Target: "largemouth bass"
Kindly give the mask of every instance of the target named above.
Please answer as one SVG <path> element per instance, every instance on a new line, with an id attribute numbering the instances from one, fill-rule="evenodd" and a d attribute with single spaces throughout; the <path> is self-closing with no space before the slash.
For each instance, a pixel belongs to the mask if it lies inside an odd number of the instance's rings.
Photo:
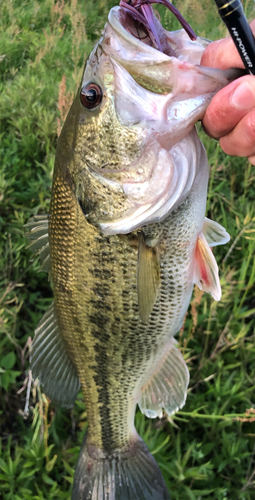
<path id="1" fill-rule="evenodd" d="M 217 265 L 210 247 L 227 242 L 230 237 L 220 225 L 205 218 L 206 199 L 209 168 L 205 151 L 193 126 L 203 115 L 212 95 L 236 76 L 230 72 L 200 67 L 199 62 L 207 42 L 200 39 L 192 42 L 183 30 L 171 33 L 164 30 L 164 53 L 152 45 L 147 31 L 137 27 L 132 17 L 120 6 L 111 10 L 102 36 L 87 60 L 80 88 L 68 115 L 58 142 L 49 217 L 38 217 L 29 224 L 31 245 L 41 256 L 43 269 L 50 270 L 54 293 L 54 302 L 38 325 L 32 349 L 32 370 L 34 378 L 39 377 L 47 396 L 61 406 L 71 407 L 81 384 L 87 409 L 88 431 L 83 443 L 76 471 L 72 500 L 167 500 L 169 495 L 159 468 L 135 429 L 134 420 L 136 405 L 149 417 L 162 416 L 162 409 L 170 416 L 184 405 L 189 381 L 188 370 L 174 339 L 182 324 L 191 296 L 194 283 L 218 300 L 221 294 Z"/>

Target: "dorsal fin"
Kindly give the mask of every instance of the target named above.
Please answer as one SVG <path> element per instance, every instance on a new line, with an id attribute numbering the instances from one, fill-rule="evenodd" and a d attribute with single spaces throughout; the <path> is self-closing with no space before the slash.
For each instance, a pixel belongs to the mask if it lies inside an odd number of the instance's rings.
<path id="1" fill-rule="evenodd" d="M 30 219 L 28 223 L 24 227 L 28 228 L 28 232 L 24 236 L 31 242 L 27 247 L 40 257 L 41 266 L 39 271 L 45 271 L 49 273 L 50 269 L 50 255 L 48 233 L 48 215 L 37 215 Z"/>
<path id="2" fill-rule="evenodd" d="M 158 249 L 157 245 L 153 247 L 147 245 L 145 239 L 144 235 L 141 231 L 139 238 L 138 261 L 137 278 L 138 300 L 140 314 L 142 321 L 146 323 L 155 303 L 160 285 L 160 262 Z"/>

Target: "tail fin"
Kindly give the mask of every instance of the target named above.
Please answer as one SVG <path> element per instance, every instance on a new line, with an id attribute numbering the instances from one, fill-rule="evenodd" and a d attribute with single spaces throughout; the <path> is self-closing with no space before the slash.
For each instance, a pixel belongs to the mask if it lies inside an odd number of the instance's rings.
<path id="1" fill-rule="evenodd" d="M 83 442 L 75 474 L 73 490 L 72 496 L 72 500 L 171 500 L 158 465 L 139 435 L 138 439 L 127 449 L 108 454 L 101 450 L 91 446 L 86 443 L 86 436 Z"/>

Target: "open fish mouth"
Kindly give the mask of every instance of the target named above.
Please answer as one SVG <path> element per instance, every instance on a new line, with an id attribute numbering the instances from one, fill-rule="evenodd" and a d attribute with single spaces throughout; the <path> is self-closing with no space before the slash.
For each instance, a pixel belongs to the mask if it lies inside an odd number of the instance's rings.
<path id="1" fill-rule="evenodd" d="M 206 161 L 205 155 L 194 130 L 195 123 L 203 118 L 206 109 L 214 94 L 237 76 L 235 72 L 202 67 L 200 61 L 204 50 L 209 42 L 196 36 L 184 19 L 180 18 L 185 29 L 172 32 L 165 30 L 152 10 L 151 3 L 164 3 L 173 8 L 167 0 L 132 0 L 128 3 L 121 0 L 121 5 L 111 9 L 101 38 L 87 61 L 82 82 L 82 89 L 100 88 L 102 97 L 99 104 L 85 111 L 77 107 L 81 114 L 80 123 L 89 123 L 92 131 L 100 137 L 94 154 L 86 154 L 85 162 L 81 150 L 75 150 L 76 165 L 86 165 L 91 183 L 97 191 L 102 191 L 102 198 L 99 205 L 94 203 L 92 194 L 85 198 L 83 187 L 83 168 L 79 170 L 79 182 L 76 178 L 76 193 L 88 222 L 97 225 L 104 234 L 126 234 L 149 224 L 162 221 L 188 197 L 196 178 Z M 111 192 L 111 205 L 105 201 Z M 109 130 L 109 144 L 104 140 Z"/>
<path id="2" fill-rule="evenodd" d="M 111 44 L 107 36 L 111 37 L 111 31 L 109 27 L 112 29 L 116 38 L 114 48 L 116 51 L 115 57 L 124 63 L 140 61 L 150 65 L 155 59 L 163 61 L 168 57 L 179 57 L 184 45 L 180 38 L 184 37 L 186 41 L 189 40 L 195 41 L 197 37 L 192 29 L 181 16 L 183 26 L 184 24 L 187 35 L 183 33 L 182 37 L 178 36 L 171 36 L 172 34 L 163 28 L 158 18 L 154 15 L 150 4 L 144 1 L 140 8 L 146 8 L 144 16 L 138 11 L 141 1 L 136 9 L 126 1 L 121 0 L 120 7 L 114 7 L 110 12 L 108 16 L 108 22 L 105 29 L 105 41 L 104 45 Z M 199 44 L 191 44 L 196 53 L 197 48 L 201 52 L 201 38 Z M 210 42 L 204 40 L 203 49 Z M 124 45 L 122 51 L 119 42 Z M 130 50 L 134 51 L 130 58 Z M 150 3 L 165 3 L 160 1 Z M 168 1 L 167 4 L 173 7 Z M 199 62 L 199 57 L 196 61 Z"/>
<path id="3" fill-rule="evenodd" d="M 150 26 L 154 26 L 159 38 L 160 50 L 155 40 L 155 36 L 151 37 L 152 31 L 148 29 L 149 22 L 140 14 L 138 10 L 121 0 L 120 7 L 113 7 L 109 13 L 102 40 L 102 46 L 105 53 L 118 62 L 128 71 L 138 84 L 156 94 L 166 94 L 171 92 L 178 95 L 180 101 L 180 94 L 186 91 L 191 95 L 192 91 L 194 95 L 213 92 L 214 93 L 236 77 L 235 70 L 224 71 L 200 66 L 200 62 L 204 49 L 211 41 L 196 36 L 192 29 L 185 20 L 181 17 L 185 30 L 180 30 L 169 32 L 163 28 L 159 19 L 153 14 L 149 1 L 140 7 L 147 7 L 151 9 Z M 196 86 L 191 75 L 195 68 L 196 76 Z M 173 7 L 167 0 L 161 0 L 153 3 L 166 3 Z M 134 11 L 139 15 L 139 21 L 133 17 Z M 187 70 L 190 74 L 187 79 Z M 211 81 L 211 89 L 208 82 Z"/>
<path id="4" fill-rule="evenodd" d="M 167 55 L 174 55 L 173 49 L 167 44 L 165 31 L 159 23 L 155 23 L 155 17 L 154 17 L 151 5 L 154 4 L 162 4 L 168 8 L 177 18 L 189 36 L 191 40 L 195 40 L 197 37 L 191 26 L 186 21 L 176 7 L 175 7 L 167 0 L 120 0 L 120 6 L 136 23 L 135 27 L 137 31 L 137 37 L 142 39 L 139 33 L 142 25 L 144 31 L 147 35 L 143 34 L 143 39 L 147 40 L 148 36 L 153 45 L 157 47 L 159 51 L 167 53 Z M 125 22 L 128 30 L 131 31 L 132 27 L 127 25 L 131 22 L 126 17 Z M 140 26 L 137 26 L 138 22 Z"/>
<path id="5" fill-rule="evenodd" d="M 96 220 L 103 234 L 125 234 L 150 223 L 163 221 L 188 195 L 195 179 L 206 160 L 193 128 L 196 122 L 201 119 L 213 95 L 235 77 L 235 73 L 200 66 L 201 55 L 210 41 L 199 38 L 182 18 L 185 29 L 169 33 L 162 27 L 159 20 L 153 13 L 150 2 L 131 0 L 131 5 L 122 0 L 120 6 L 111 9 L 98 49 L 109 59 L 113 74 L 113 92 L 114 109 L 120 126 L 140 133 L 142 139 L 140 151 L 135 160 L 130 162 L 126 161 L 122 167 L 109 167 L 106 162 L 103 168 L 91 165 L 90 170 L 94 178 L 107 188 L 117 191 L 121 190 L 128 204 L 128 208 L 113 217 L 106 212 Z M 169 3 L 164 0 L 155 3 Z"/>

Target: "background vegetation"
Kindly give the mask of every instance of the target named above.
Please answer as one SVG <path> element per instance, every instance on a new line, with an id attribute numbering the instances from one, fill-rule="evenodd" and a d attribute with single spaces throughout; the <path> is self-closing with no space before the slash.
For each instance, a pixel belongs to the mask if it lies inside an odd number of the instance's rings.
<path id="1" fill-rule="evenodd" d="M 24 236 L 24 225 L 32 215 L 49 213 L 52 173 L 57 136 L 78 86 L 84 60 L 96 42 L 107 18 L 108 10 L 117 2 L 98 0 L 1 0 L 0 5 L 0 220 L 1 226 L 0 263 L 0 496 L 3 500 L 70 499 L 74 470 L 83 433 L 86 428 L 86 410 L 80 393 L 73 410 L 67 411 L 55 407 L 40 390 L 37 382 L 32 380 L 28 362 L 33 331 L 52 299 L 52 291 L 45 272 L 38 274 L 39 263 L 32 260 Z M 149 420 L 138 412 L 136 426 L 161 468 L 173 500 L 225 499 L 251 500 L 255 498 L 255 393 L 254 386 L 255 364 L 254 322 L 255 308 L 254 290 L 255 274 L 255 183 L 254 168 L 244 159 L 232 158 L 223 154 L 217 143 L 200 132 L 208 153 L 211 173 L 208 197 L 208 216 L 222 224 L 231 235 L 231 243 L 214 251 L 220 268 L 223 296 L 219 304 L 196 289 L 180 338 L 180 345 L 190 368 L 191 380 L 186 406 L 171 419 Z M 180 0 L 175 3 L 200 35 L 213 39 L 225 36 L 225 29 L 211 0 Z M 165 8 L 160 8 L 162 23 L 170 30 L 179 28 L 178 23 Z M 248 15 L 252 17 L 253 0 L 243 2 Z"/>

